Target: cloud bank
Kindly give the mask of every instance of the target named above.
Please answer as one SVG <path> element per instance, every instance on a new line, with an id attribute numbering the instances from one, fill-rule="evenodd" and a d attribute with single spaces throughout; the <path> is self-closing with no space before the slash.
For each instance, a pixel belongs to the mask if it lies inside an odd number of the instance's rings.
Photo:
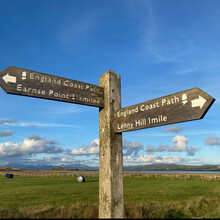
<path id="1" fill-rule="evenodd" d="M 175 143 L 173 146 L 166 145 L 162 145 L 162 144 L 157 147 L 153 147 L 152 145 L 148 145 L 146 150 L 148 154 L 152 154 L 156 152 L 187 152 L 187 155 L 190 156 L 194 156 L 196 151 L 200 150 L 201 149 L 194 146 L 192 146 L 188 147 L 187 144 L 189 140 L 190 139 L 183 136 L 178 135 L 172 139 L 172 142 Z"/>
<path id="2" fill-rule="evenodd" d="M 168 127 L 163 130 L 164 133 L 171 133 L 169 132 L 173 133 L 177 133 L 183 130 L 181 127 L 177 126 L 170 126 L 172 127 Z"/>
<path id="3" fill-rule="evenodd" d="M 220 146 L 220 137 L 209 135 L 211 136 L 206 137 L 205 140 L 205 144 L 212 146 L 216 146 L 214 145 L 219 146 Z"/>
<path id="4" fill-rule="evenodd" d="M 134 155 L 136 156 L 142 149 L 143 151 L 144 146 L 138 141 L 134 141 L 132 142 L 125 139 L 123 144 L 124 154 L 125 156 Z"/>
<path id="5" fill-rule="evenodd" d="M 123 162 L 127 164 L 133 165 L 144 164 L 184 164 L 188 163 L 193 164 L 200 164 L 201 162 L 201 160 L 195 159 L 192 160 L 178 157 L 176 156 L 165 156 L 147 155 L 143 155 L 136 157 L 137 158 L 130 156 L 124 156 L 123 158 Z"/>
<path id="6" fill-rule="evenodd" d="M 90 155 L 97 155 L 99 152 L 99 139 L 94 139 L 89 145 L 80 147 L 79 149 L 72 149 L 72 150 L 71 154 L 76 156 L 85 155 L 89 156 Z"/>
<path id="7" fill-rule="evenodd" d="M 0 120 L 0 125 L 9 125 L 13 124 L 17 122 L 17 119 L 7 119 L 5 120 Z"/>
<path id="8" fill-rule="evenodd" d="M 47 140 L 36 135 L 31 135 L 33 136 L 27 137 L 21 142 L 8 142 L 0 143 L 0 158 L 3 157 L 10 157 L 29 156 L 34 154 L 45 153 L 60 153 L 64 150 L 59 146 L 58 146 L 57 142 L 52 140 Z"/>
<path id="9" fill-rule="evenodd" d="M 13 134 L 13 132 L 8 129 L 7 130 L 1 131 L 0 132 L 0 137 L 12 136 Z"/>
<path id="10" fill-rule="evenodd" d="M 63 124 L 46 123 L 32 122 L 25 122 L 19 121 L 16 119 L 8 119 L 4 120 L 0 120 L 0 125 L 7 126 L 24 127 L 32 128 L 35 127 L 66 127 L 79 128 L 79 126 Z"/>
<path id="11" fill-rule="evenodd" d="M 88 144 L 89 145 L 84 145 L 77 149 L 73 148 L 72 150 L 66 149 L 59 145 L 56 141 L 52 140 L 48 140 L 37 135 L 34 135 L 27 137 L 21 142 L 10 142 L 0 143 L 0 159 L 2 164 L 11 161 L 12 163 L 16 157 L 16 163 L 20 161 L 21 164 L 46 165 L 53 165 L 58 166 L 61 164 L 71 165 L 72 164 L 86 164 L 96 166 L 98 166 L 99 143 L 99 139 L 95 139 Z M 191 160 L 175 156 L 166 156 L 150 155 L 159 152 L 186 152 L 188 156 L 192 156 L 200 149 L 193 146 L 187 146 L 190 139 L 184 136 L 177 135 L 172 139 L 173 145 L 171 146 L 162 144 L 157 147 L 153 147 L 152 145 L 145 146 L 139 141 L 130 141 L 125 139 L 123 142 L 123 160 L 125 164 L 131 164 L 136 165 L 141 164 L 164 163 L 168 163 L 183 164 L 188 162 L 192 163 L 196 161 L 196 159 Z M 219 144 L 220 138 L 211 136 L 213 137 L 207 137 L 206 142 L 210 144 Z M 10 133 L 10 130 L 5 130 L 5 134 Z M 92 154 L 94 156 L 88 159 Z"/>

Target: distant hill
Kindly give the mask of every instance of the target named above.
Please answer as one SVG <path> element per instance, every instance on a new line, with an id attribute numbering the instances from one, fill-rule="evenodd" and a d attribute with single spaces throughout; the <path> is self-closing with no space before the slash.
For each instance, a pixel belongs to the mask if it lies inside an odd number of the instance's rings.
<path id="1" fill-rule="evenodd" d="M 29 165 L 23 164 L 11 163 L 6 166 L 11 167 L 15 167 L 19 169 L 34 170 L 46 170 L 54 168 L 57 168 L 57 166 L 49 165 Z M 80 164 L 73 164 L 71 165 L 60 165 L 60 167 L 65 168 L 82 169 L 95 169 L 92 167 Z"/>
<path id="2" fill-rule="evenodd" d="M 201 166 L 195 165 L 186 165 L 168 164 L 152 164 L 148 165 L 144 165 L 132 166 L 128 166 L 124 167 L 125 170 L 144 171 L 220 171 L 220 165 L 199 165 Z"/>
<path id="3" fill-rule="evenodd" d="M 0 167 L 0 171 L 20 171 L 24 169 L 10 167 Z"/>
<path id="4" fill-rule="evenodd" d="M 151 165 L 146 165 L 128 166 L 124 166 L 123 169 L 129 171 L 220 171 L 220 165 L 187 165 L 167 164 L 149 164 Z M 35 165 L 15 164 L 8 164 L 8 166 L 6 167 L 0 167 L 0 171 L 20 171 L 25 169 L 28 170 L 53 170 L 62 171 L 62 170 L 66 171 L 70 170 L 74 171 L 89 170 L 93 171 L 94 170 L 98 170 L 98 167 L 92 167 L 85 165 L 80 164 L 64 165 L 57 166 L 47 165 Z"/>
<path id="5" fill-rule="evenodd" d="M 83 171 L 87 170 L 94 171 L 98 171 L 98 168 L 92 168 L 88 169 L 87 167 L 87 169 L 83 168 L 68 168 L 58 167 L 54 167 L 56 168 L 52 168 L 49 170 L 56 171 Z"/>

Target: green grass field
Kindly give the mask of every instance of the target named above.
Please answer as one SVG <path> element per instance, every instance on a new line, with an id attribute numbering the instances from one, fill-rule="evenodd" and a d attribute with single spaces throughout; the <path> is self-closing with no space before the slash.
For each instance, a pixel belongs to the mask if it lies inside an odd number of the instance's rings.
<path id="1" fill-rule="evenodd" d="M 9 179 L 0 174 L 0 218 L 98 218 L 98 177 L 86 176 L 86 183 L 76 183 L 76 177 L 71 176 L 16 176 L 12 179 Z M 125 210 L 126 218 L 220 218 L 220 180 L 204 180 L 197 178 L 180 179 L 145 177 L 140 177 L 124 177 L 124 184 Z"/>

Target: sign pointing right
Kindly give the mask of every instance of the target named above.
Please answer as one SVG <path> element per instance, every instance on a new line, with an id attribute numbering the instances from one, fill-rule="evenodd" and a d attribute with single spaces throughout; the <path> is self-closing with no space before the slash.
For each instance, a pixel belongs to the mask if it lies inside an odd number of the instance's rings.
<path id="1" fill-rule="evenodd" d="M 141 103 L 127 107 L 117 110 L 114 114 L 114 129 L 116 133 L 119 132 L 129 131 L 171 124 L 199 119 L 202 119 L 215 100 L 215 99 L 200 89 L 195 87 L 191 89 L 180 92 L 159 98 Z"/>
<path id="2" fill-rule="evenodd" d="M 200 107 L 201 110 L 206 101 L 206 99 L 205 99 L 199 95 L 199 98 L 197 99 L 192 100 L 191 103 L 192 103 L 192 107 Z"/>

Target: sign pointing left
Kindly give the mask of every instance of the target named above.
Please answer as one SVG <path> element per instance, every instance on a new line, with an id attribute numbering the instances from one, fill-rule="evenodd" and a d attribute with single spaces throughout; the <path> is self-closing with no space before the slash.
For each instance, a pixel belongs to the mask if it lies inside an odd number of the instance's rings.
<path id="1" fill-rule="evenodd" d="M 98 107 L 104 107 L 104 89 L 99 86 L 87 83 L 77 81 L 65 78 L 24 69 L 19 68 L 15 67 L 9 67 L 1 72 L 0 73 L 0 84 L 6 93 L 27 96 L 47 99 L 66 102 Z"/>
<path id="2" fill-rule="evenodd" d="M 16 83 L 16 77 L 12 76 L 11 76 L 7 73 L 6 75 L 1 78 L 5 81 L 6 85 L 8 82 L 12 83 Z"/>

